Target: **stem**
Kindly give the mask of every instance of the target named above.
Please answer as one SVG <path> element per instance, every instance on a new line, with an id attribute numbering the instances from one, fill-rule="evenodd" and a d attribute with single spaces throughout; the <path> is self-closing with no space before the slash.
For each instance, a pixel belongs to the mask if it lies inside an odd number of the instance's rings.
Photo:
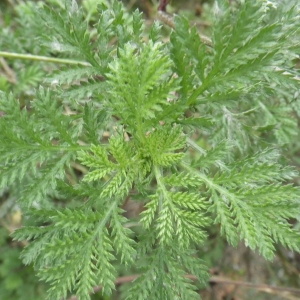
<path id="1" fill-rule="evenodd" d="M 192 94 L 189 98 L 188 100 L 188 104 L 189 106 L 194 105 L 196 104 L 196 100 L 199 95 L 200 95 L 206 90 L 210 83 L 210 81 L 217 72 L 218 71 L 215 71 L 220 69 L 213 69 L 208 75 L 205 79 L 205 81 L 200 87 L 196 88 Z M 213 67 L 215 68 L 215 66 Z"/>
<path id="2" fill-rule="evenodd" d="M 161 11 L 166 12 L 166 8 L 168 4 L 168 0 L 160 0 L 160 4 L 158 10 Z"/>
<path id="3" fill-rule="evenodd" d="M 228 190 L 217 184 L 215 184 L 211 178 L 209 178 L 200 172 L 193 169 L 188 165 L 187 164 L 182 162 L 180 165 L 184 168 L 189 172 L 197 177 L 210 189 L 214 190 L 218 192 L 222 195 L 225 195 L 227 198 L 232 200 L 235 201 L 235 196 L 228 191 Z"/>
<path id="4" fill-rule="evenodd" d="M 91 64 L 87 62 L 59 58 L 42 56 L 29 54 L 25 54 L 8 52 L 0 51 L 0 57 L 4 57 L 9 58 L 26 60 L 37 61 L 42 61 L 51 63 L 68 64 L 76 65 L 91 66 Z"/>
<path id="5" fill-rule="evenodd" d="M 176 29 L 175 27 L 175 23 L 173 17 L 167 13 L 166 13 L 164 9 L 163 8 L 158 10 L 158 14 L 157 15 L 159 20 L 160 20 L 164 23 L 170 27 L 174 29 Z M 199 35 L 201 42 L 210 47 L 213 48 L 213 44 L 211 39 L 208 37 L 202 34 L 199 34 Z"/>
<path id="6" fill-rule="evenodd" d="M 161 189 L 163 194 L 163 198 L 160 196 L 159 201 L 159 211 L 161 211 L 163 207 L 163 199 L 164 199 L 164 200 L 168 198 L 167 192 L 165 186 L 161 180 L 162 176 L 160 168 L 158 166 L 154 166 L 154 170 L 155 176 L 157 183 L 157 184 Z"/>
<path id="7" fill-rule="evenodd" d="M 206 150 L 205 150 L 194 142 L 192 139 L 188 138 L 187 139 L 187 143 L 194 149 L 203 155 L 206 155 Z"/>
<path id="8" fill-rule="evenodd" d="M 103 218 L 99 224 L 98 224 L 96 229 L 93 235 L 93 238 L 89 241 L 92 243 L 98 234 L 100 232 L 101 232 L 108 222 L 113 212 L 117 207 L 119 203 L 119 199 L 115 199 L 111 204 L 110 202 L 110 206 L 109 208 L 106 212 Z"/>
<path id="9" fill-rule="evenodd" d="M 14 84 L 18 83 L 17 82 L 16 74 L 14 72 L 7 63 L 5 59 L 2 56 L 0 59 L 0 62 L 4 70 L 7 75 L 7 77 L 8 81 L 9 81 Z"/>

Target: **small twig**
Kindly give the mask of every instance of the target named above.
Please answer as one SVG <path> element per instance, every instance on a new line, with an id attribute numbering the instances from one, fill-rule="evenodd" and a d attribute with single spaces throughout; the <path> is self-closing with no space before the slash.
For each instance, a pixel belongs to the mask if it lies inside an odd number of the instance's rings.
<path id="1" fill-rule="evenodd" d="M 158 9 L 158 19 L 170 27 L 174 29 L 176 29 L 175 27 L 175 23 L 172 15 L 168 14 L 166 11 L 167 6 L 168 4 L 168 0 L 160 0 L 160 3 Z M 213 47 L 213 44 L 211 39 L 205 35 L 199 34 L 201 41 L 205 44 L 210 47 Z"/>
<path id="2" fill-rule="evenodd" d="M 15 74 L 14 72 L 9 66 L 6 61 L 3 57 L 0 57 L 0 62 L 7 76 L 8 81 L 14 84 L 17 83 L 17 79 Z"/>
<path id="3" fill-rule="evenodd" d="M 168 4 L 168 0 L 160 0 L 160 4 L 158 8 L 159 12 L 160 11 L 166 12 L 166 8 Z"/>
<path id="4" fill-rule="evenodd" d="M 193 25 L 197 26 L 210 27 L 212 24 L 210 22 L 204 21 L 197 21 L 193 22 Z"/>
<path id="5" fill-rule="evenodd" d="M 91 66 L 91 64 L 87 62 L 65 59 L 50 57 L 36 55 L 28 54 L 15 53 L 0 51 L 0 57 L 12 58 L 17 59 L 29 60 L 36 61 L 40 61 L 56 63 L 65 64 L 81 65 L 86 66 Z"/>
<path id="6" fill-rule="evenodd" d="M 12 198 L 9 198 L 3 202 L 4 203 L 0 205 L 0 221 L 2 220 L 15 204 L 16 203 L 16 199 L 14 197 L 10 197 Z"/>
<path id="7" fill-rule="evenodd" d="M 249 282 L 241 281 L 230 280 L 226 278 L 217 276 L 213 276 L 209 279 L 211 283 L 228 284 L 243 286 L 258 289 L 267 292 L 270 290 L 274 290 L 278 291 L 294 293 L 295 294 L 300 295 L 300 289 L 295 288 L 283 287 L 273 286 L 265 284 L 258 284 Z M 192 275 L 188 275 L 187 277 L 193 280 L 197 280 L 197 278 L 196 277 Z"/>
<path id="8" fill-rule="evenodd" d="M 169 14 L 162 10 L 159 10 L 157 16 L 158 14 L 158 19 L 162 21 L 164 23 L 170 27 L 174 29 L 176 29 L 175 27 L 175 23 L 173 17 Z M 202 34 L 199 34 L 199 36 L 202 42 L 208 46 L 212 48 L 213 46 L 212 40 L 208 37 Z"/>
<path id="9" fill-rule="evenodd" d="M 165 24 L 174 29 L 175 29 L 175 23 L 172 15 L 169 14 L 162 10 L 158 10 L 157 15 L 158 15 L 158 19 L 164 23 Z"/>
<path id="10" fill-rule="evenodd" d="M 141 223 L 137 222 L 128 222 L 130 223 L 126 223 L 122 226 L 125 228 L 137 227 L 141 226 Z"/>

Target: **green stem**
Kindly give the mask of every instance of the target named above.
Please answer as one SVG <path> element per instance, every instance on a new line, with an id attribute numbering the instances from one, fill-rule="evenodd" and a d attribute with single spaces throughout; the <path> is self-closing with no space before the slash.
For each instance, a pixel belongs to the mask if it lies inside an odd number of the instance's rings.
<path id="1" fill-rule="evenodd" d="M 160 167 L 156 166 L 154 166 L 154 172 L 158 187 L 160 187 L 161 192 L 162 190 L 162 196 L 164 197 L 160 197 L 159 202 L 159 210 L 161 211 L 164 205 L 164 203 L 168 204 L 169 208 L 172 209 L 172 202 L 168 193 L 168 191 L 163 181 L 163 176 Z"/>
<path id="2" fill-rule="evenodd" d="M 190 173 L 199 178 L 210 190 L 214 190 L 225 196 L 229 199 L 234 200 L 235 198 L 235 196 L 226 189 L 219 185 L 213 182 L 213 180 L 200 172 L 192 168 L 187 164 L 182 162 L 180 165 Z"/>
<path id="3" fill-rule="evenodd" d="M 188 101 L 188 105 L 191 106 L 196 104 L 197 102 L 197 97 L 203 93 L 209 86 L 211 78 L 215 75 L 215 70 L 212 70 L 205 79 L 204 83 L 199 87 L 193 91 L 192 95 L 189 97 Z"/>
<path id="4" fill-rule="evenodd" d="M 42 61 L 51 63 L 68 64 L 76 65 L 91 66 L 91 64 L 87 62 L 59 58 L 42 56 L 29 54 L 25 54 L 8 52 L 0 51 L 0 57 L 10 58 L 15 59 L 29 60 L 36 61 Z"/>
<path id="5" fill-rule="evenodd" d="M 154 166 L 154 170 L 155 176 L 157 183 L 157 184 L 161 189 L 163 194 L 163 198 L 166 199 L 167 195 L 165 187 L 161 180 L 162 176 L 160 169 L 158 166 Z M 159 211 L 161 211 L 163 207 L 163 200 L 161 196 L 160 195 L 159 202 Z"/>
<path id="6" fill-rule="evenodd" d="M 206 155 L 207 152 L 201 147 L 195 143 L 192 139 L 188 138 L 187 139 L 187 144 L 191 146 L 191 147 L 197 151 L 202 155 Z"/>
<path id="7" fill-rule="evenodd" d="M 93 239 L 91 239 L 91 241 L 92 243 L 95 237 L 102 231 L 110 219 L 113 212 L 118 206 L 119 202 L 119 199 L 116 198 L 113 202 L 111 202 L 109 207 L 102 219 L 97 226 L 95 231 L 93 235 Z"/>

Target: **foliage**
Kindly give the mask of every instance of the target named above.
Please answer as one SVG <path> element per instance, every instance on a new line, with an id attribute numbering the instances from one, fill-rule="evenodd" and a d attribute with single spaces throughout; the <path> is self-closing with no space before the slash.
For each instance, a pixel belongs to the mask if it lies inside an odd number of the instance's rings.
<path id="1" fill-rule="evenodd" d="M 16 245 L 10 247 L 6 242 L 9 238 L 6 230 L 4 227 L 0 229 L 1 238 L 0 245 L 1 249 L 0 258 L 0 295 L 2 299 L 14 299 L 25 300 L 29 298 L 40 300 L 44 299 L 45 295 L 45 288 L 44 284 L 38 282 L 38 280 L 34 273 L 33 267 L 25 267 L 21 260 L 19 259 L 22 247 L 16 247 Z"/>
<path id="2" fill-rule="evenodd" d="M 13 235 L 14 239 L 31 241 L 21 254 L 24 264 L 33 264 L 40 278 L 50 284 L 49 299 L 66 298 L 69 292 L 75 291 L 79 299 L 89 299 L 93 287 L 101 285 L 103 294 L 112 294 L 118 263 L 130 269 L 140 267 L 144 273 L 133 283 L 126 299 L 198 299 L 199 295 L 186 274 L 194 274 L 202 285 L 209 279 L 208 269 L 195 251 L 207 238 L 206 230 L 213 223 L 220 224 L 221 232 L 233 246 L 241 240 L 253 250 L 257 249 L 267 259 L 272 259 L 277 242 L 290 250 L 300 251 L 300 236 L 289 220 L 299 218 L 299 188 L 291 183 L 298 175 L 294 168 L 282 165 L 281 149 L 291 143 L 297 134 L 297 119 L 299 103 L 299 71 L 294 67 L 299 37 L 299 5 L 288 6 L 270 1 L 242 1 L 233 7 L 225 0 L 216 0 L 212 37 L 213 47 L 208 47 L 202 41 L 195 27 L 191 28 L 187 19 L 177 16 L 175 29 L 170 33 L 170 42 L 162 42 L 159 24 L 155 22 L 146 32 L 141 14 L 137 11 L 129 16 L 118 1 L 99 5 L 97 22 L 90 30 L 91 17 L 86 18 L 83 9 L 74 0 L 66 2 L 65 8 L 42 6 L 37 12 L 51 34 L 43 36 L 43 47 L 49 46 L 58 55 L 79 59 L 85 63 L 59 69 L 49 74 L 43 86 L 36 90 L 33 99 L 17 100 L 18 93 L 0 93 L 0 109 L 3 114 L 0 119 L 0 151 L 1 169 L 0 188 L 17 187 L 20 207 L 32 224 L 16 230 Z M 124 211 L 124 203 L 133 196 L 145 206 L 137 219 L 140 230 L 130 229 Z M 75 171 L 84 177 L 79 181 L 72 176 Z M 26 74 L 37 73 L 34 68 L 27 67 Z M 73 198 L 73 205 L 64 205 Z M 103 133 L 108 131 L 109 139 Z"/>

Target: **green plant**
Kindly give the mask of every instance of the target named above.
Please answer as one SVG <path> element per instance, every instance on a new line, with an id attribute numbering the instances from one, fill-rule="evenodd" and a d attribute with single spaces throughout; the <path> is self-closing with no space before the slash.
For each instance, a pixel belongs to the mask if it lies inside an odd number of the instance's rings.
<path id="1" fill-rule="evenodd" d="M 20 254 L 21 250 L 17 248 L 10 248 L 9 245 L 5 244 L 5 240 L 8 239 L 8 235 L 5 229 L 2 227 L 0 231 L 1 235 L 1 240 L 0 245 L 1 249 L 0 260 L 0 291 L 0 295 L 2 299 L 11 299 L 26 300 L 27 298 L 40 300 L 45 299 L 45 294 L 44 292 L 45 288 L 42 283 L 39 283 L 35 275 L 32 267 L 25 267 L 23 263 L 19 259 Z"/>
<path id="2" fill-rule="evenodd" d="M 1 189 L 8 185 L 19 190 L 19 205 L 34 225 L 22 227 L 14 232 L 14 239 L 31 241 L 21 254 L 24 264 L 33 263 L 41 279 L 50 283 L 49 299 L 58 299 L 75 290 L 80 299 L 87 299 L 94 286 L 101 285 L 104 293 L 111 294 L 117 274 L 115 261 L 129 268 L 140 267 L 144 272 L 133 284 L 126 299 L 199 299 L 195 287 L 184 274 L 191 273 L 204 285 L 210 276 L 204 262 L 198 257 L 195 246 L 206 240 L 205 228 L 214 223 L 220 224 L 222 233 L 233 246 L 241 239 L 253 250 L 257 249 L 267 260 L 274 256 L 274 244 L 279 243 L 292 250 L 299 251 L 300 236 L 288 221 L 299 217 L 299 188 L 288 183 L 298 175 L 294 168 L 282 165 L 280 150 L 293 140 L 297 133 L 297 116 L 299 112 L 299 72 L 294 66 L 299 38 L 299 7 L 267 1 L 242 1 L 232 8 L 226 0 L 217 0 L 215 6 L 215 22 L 212 29 L 212 47 L 208 47 L 202 42 L 196 29 L 184 18 L 175 17 L 175 30 L 171 32 L 169 42 L 161 43 L 160 26 L 155 22 L 145 36 L 142 15 L 137 11 L 127 16 L 121 4 L 115 0 L 111 5 L 98 5 L 99 20 L 92 31 L 84 20 L 85 16 L 75 1 L 67 1 L 65 10 L 59 12 L 46 6 L 39 9 L 39 14 L 53 33 L 45 37 L 52 50 L 85 62 L 57 70 L 48 76 L 49 87 L 40 87 L 32 101 L 27 101 L 23 110 L 14 95 L 1 94 L 0 109 L 3 113 L 0 120 Z M 129 197 L 145 206 L 134 224 L 139 228 L 129 227 L 122 208 Z M 79 182 L 75 172 L 85 175 Z M 108 131 L 110 138 L 106 140 L 103 131 Z M 70 207 L 64 202 L 74 199 Z"/>

